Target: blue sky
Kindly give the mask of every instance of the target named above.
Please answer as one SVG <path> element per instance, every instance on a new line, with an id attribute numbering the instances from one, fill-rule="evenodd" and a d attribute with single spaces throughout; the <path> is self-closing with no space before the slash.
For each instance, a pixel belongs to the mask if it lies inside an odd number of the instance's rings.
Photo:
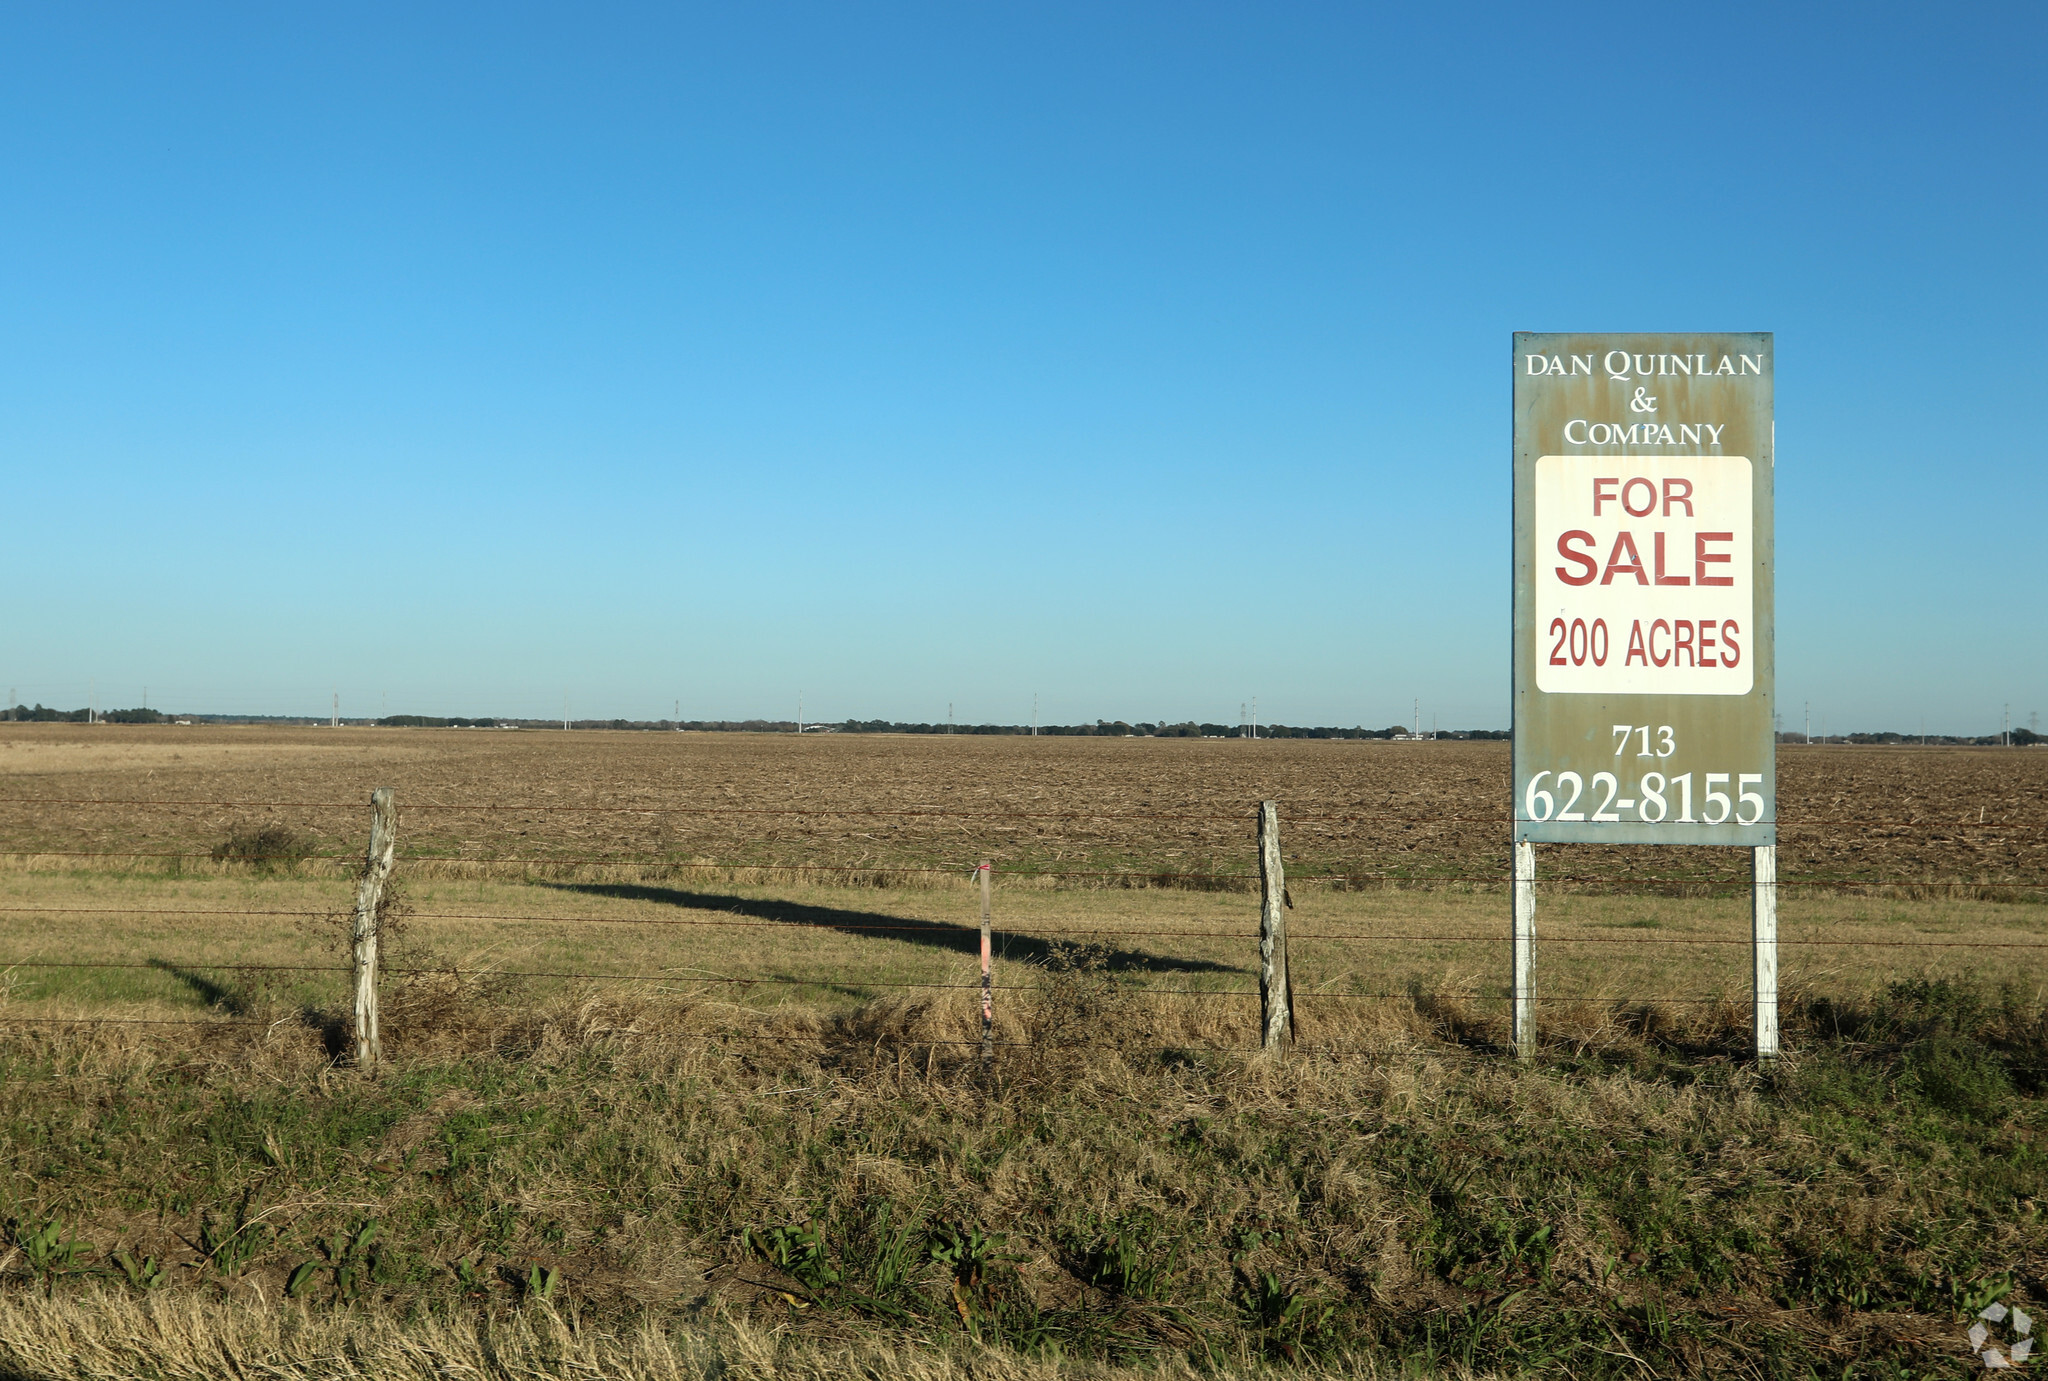
<path id="1" fill-rule="evenodd" d="M 2037 6 L 1109 6 L 14 6 L 0 11 L 0 680 L 30 701 L 248 711 L 458 714 L 698 717 L 810 716 L 996 720 L 1166 717 L 1231 721 L 1254 695 L 1269 721 L 1385 725 L 1422 705 L 1448 727 L 1508 722 L 1509 338 L 1511 330 L 1774 330 L 1777 342 L 1780 704 L 1850 726 L 1980 732 L 2048 705 L 2043 460 L 2048 13 Z"/>

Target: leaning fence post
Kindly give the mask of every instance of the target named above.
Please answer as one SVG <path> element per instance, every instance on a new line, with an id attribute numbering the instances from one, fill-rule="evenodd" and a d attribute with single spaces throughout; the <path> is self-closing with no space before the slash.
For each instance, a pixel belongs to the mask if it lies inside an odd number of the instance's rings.
<path id="1" fill-rule="evenodd" d="M 1511 955 L 1511 1042 L 1518 1058 L 1529 1059 L 1536 1054 L 1535 984 L 1534 976 L 1536 932 L 1535 859 L 1533 842 L 1524 840 L 1514 842 L 1513 861 Z"/>
<path id="2" fill-rule="evenodd" d="M 378 788 L 372 792 L 372 826 L 366 862 L 358 893 L 353 926 L 355 1055 L 358 1067 L 373 1068 L 381 1059 L 378 1019 L 377 977 L 379 938 L 379 914 L 384 887 L 394 863 L 396 823 L 395 798 L 392 788 Z"/>
<path id="3" fill-rule="evenodd" d="M 1262 892 L 1260 940 L 1261 1047 L 1275 1050 L 1292 1037 L 1293 1024 L 1284 913 L 1286 892 L 1280 848 L 1276 801 L 1261 802 L 1257 821 Z"/>
<path id="4" fill-rule="evenodd" d="M 1753 847 L 1752 931 L 1753 935 L 1753 1023 L 1756 1057 L 1761 1064 L 1773 1061 L 1779 1054 L 1779 1017 L 1777 939 L 1777 849 L 1775 844 Z"/>
<path id="5" fill-rule="evenodd" d="M 991 862 L 984 860 L 978 866 L 981 902 L 980 952 L 981 968 L 980 988 L 981 1002 L 981 1053 L 986 1062 L 992 1054 L 993 1003 L 992 986 L 992 965 Z"/>

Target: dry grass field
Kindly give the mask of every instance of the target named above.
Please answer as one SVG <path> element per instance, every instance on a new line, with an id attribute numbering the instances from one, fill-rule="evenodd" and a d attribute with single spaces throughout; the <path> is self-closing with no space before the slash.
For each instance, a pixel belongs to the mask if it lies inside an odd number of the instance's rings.
<path id="1" fill-rule="evenodd" d="M 978 895 L 964 878 L 910 889 L 684 879 L 626 882 L 430 879 L 407 884 L 408 916 L 387 957 L 387 988 L 445 984 L 447 973 L 524 1002 L 595 993 L 768 1010 L 795 1004 L 835 1012 L 918 991 L 952 1012 L 947 1037 L 967 1036 L 978 974 Z M 203 877 L 0 871 L 0 1014 L 165 1019 L 217 1011 L 342 1010 L 347 990 L 343 878 Z M 1496 892 L 1302 891 L 1292 918 L 1291 954 L 1301 1041 L 1354 1051 L 1409 1045 L 1420 1028 L 1490 1043 L 1504 1035 L 1503 900 Z M 1256 899 L 1243 894 L 1165 890 L 1022 888 L 996 892 L 998 1030 L 1014 1038 L 1012 1012 L 1057 944 L 1100 947 L 1103 962 L 1156 1013 L 1156 1039 L 1245 1047 L 1256 1031 Z M 1543 900 L 1541 990 L 1546 1038 L 1596 1040 L 1618 1021 L 1699 1017 L 1723 1024 L 1748 1000 L 1747 898 L 1561 893 Z M 1785 904 L 1783 972 L 1787 993 L 1863 994 L 1903 978 L 1995 970 L 2030 953 L 1987 945 L 2048 945 L 2048 908 L 1968 899 L 1909 900 L 1798 893 Z M 401 1047 L 410 1036 L 402 1004 L 385 1024 Z"/>
<path id="2" fill-rule="evenodd" d="M 1084 1375 L 1963 1375 L 1967 1316 L 1994 1299 L 2048 1313 L 2048 1004 L 2043 981 L 2047 753 L 1820 749 L 1784 752 L 1786 1059 L 1768 1071 L 1747 1062 L 1747 899 L 1740 859 L 1712 851 L 1541 850 L 1542 1058 L 1526 1069 L 1503 1057 L 1505 745 L 942 739 L 6 726 L 0 736 L 0 1376 L 1079 1376 Z M 377 785 L 399 792 L 402 904 L 384 981 L 388 1062 L 374 1077 L 347 1064 L 343 920 Z M 1261 796 L 1282 801 L 1301 1041 L 1284 1060 L 1257 1056 L 1252 806 Z M 997 1052 L 975 1050 L 979 899 L 968 866 L 996 859 Z"/>

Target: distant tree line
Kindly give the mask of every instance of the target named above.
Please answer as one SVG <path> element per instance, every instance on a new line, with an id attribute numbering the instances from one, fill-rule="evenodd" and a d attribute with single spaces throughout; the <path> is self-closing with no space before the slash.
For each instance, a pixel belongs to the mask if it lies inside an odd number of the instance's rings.
<path id="1" fill-rule="evenodd" d="M 65 711 L 43 706 L 39 702 L 36 706 L 17 705 L 6 711 L 5 716 L 9 720 L 24 722 L 59 722 L 82 723 L 90 722 L 96 717 L 89 708 Z M 100 711 L 96 716 L 101 722 L 131 724 L 154 724 L 170 722 L 171 716 L 159 711 L 145 708 Z"/>
<path id="2" fill-rule="evenodd" d="M 1978 736 L 1928 735 L 1888 731 L 1809 736 L 1798 731 L 1784 731 L 1776 735 L 1779 744 L 1886 745 L 1999 746 L 2008 740 L 1999 733 Z M 2023 727 L 2010 730 L 2009 741 L 2012 746 L 2029 746 L 2048 742 L 2048 737 Z"/>
<path id="3" fill-rule="evenodd" d="M 1191 721 L 1173 723 L 1098 720 L 1089 724 L 1032 726 L 1008 724 L 952 724 L 850 719 L 842 722 L 804 724 L 804 732 L 1009 736 L 1096 737 L 1231 738 L 1249 735 L 1247 726 Z M 790 720 L 613 720 L 570 720 L 573 730 L 794 733 L 799 726 Z M 1780 744 L 1996 746 L 2009 740 L 1997 733 L 1976 736 L 1924 735 L 1886 731 L 1808 737 L 1793 730 L 1776 734 Z M 326 725 L 330 720 L 312 716 L 176 714 L 139 707 L 98 712 L 98 721 L 115 724 L 168 724 L 178 719 L 207 723 L 266 723 L 290 725 Z M 562 729 L 561 720 L 443 717 L 402 714 L 344 723 L 403 728 Z M 1406 724 L 1380 728 L 1260 724 L 1256 735 L 1263 739 L 1387 740 L 1411 732 Z M 96 717 L 90 709 L 61 710 L 40 704 L 18 705 L 0 712 L 0 717 L 16 722 L 85 723 Z M 1509 740 L 1508 730 L 1437 730 L 1435 738 L 1449 740 Z M 2021 726 L 2010 731 L 2011 746 L 2048 744 L 2048 736 Z"/>
<path id="4" fill-rule="evenodd" d="M 87 708 L 66 711 L 38 705 L 33 706 L 21 705 L 0 709 L 0 721 L 86 723 L 96 718 L 99 722 L 121 724 L 169 724 L 180 721 L 215 724 L 224 723 L 243 724 L 326 725 L 329 718 L 304 716 L 175 713 L 146 708 L 116 709 L 94 712 Z M 343 721 L 361 724 L 365 721 Z"/>

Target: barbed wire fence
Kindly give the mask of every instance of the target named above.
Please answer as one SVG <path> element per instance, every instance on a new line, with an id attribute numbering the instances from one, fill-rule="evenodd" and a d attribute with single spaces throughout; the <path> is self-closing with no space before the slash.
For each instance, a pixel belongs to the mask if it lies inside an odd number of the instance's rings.
<path id="1" fill-rule="evenodd" d="M 964 841 L 980 826 L 1025 822 L 1042 833 L 1076 821 L 1184 825 L 1241 830 L 1243 868 L 1063 867 L 1026 859 L 1007 865 L 969 851 L 954 859 L 870 859 L 817 863 L 609 851 L 570 853 L 400 848 L 395 801 L 380 789 L 367 850 L 292 848 L 285 855 L 223 846 L 54 848 L 51 840 L 18 838 L 0 846 L 20 866 L 138 863 L 265 867 L 332 864 L 331 877 L 360 879 L 350 963 L 253 964 L 204 960 L 54 958 L 32 952 L 0 955 L 0 971 L 166 970 L 245 975 L 349 975 L 356 998 L 349 1043 L 356 1064 L 373 1068 L 380 1060 L 377 993 L 380 976 L 688 986 L 693 989 L 785 988 L 983 994 L 981 1040 L 915 1039 L 914 1045 L 979 1046 L 984 1053 L 1029 1043 L 992 1039 L 986 1006 L 1039 991 L 1040 984 L 992 982 L 990 936 L 1072 945 L 1114 941 L 1240 942 L 1259 987 L 1136 986 L 1131 995 L 1259 1004 L 1258 1040 L 1213 1051 L 1283 1047 L 1294 1034 L 1295 999 L 1289 941 L 1352 945 L 1499 945 L 1501 984 L 1430 992 L 1425 996 L 1476 1004 L 1515 1004 L 1508 979 L 1510 926 L 1479 931 L 1289 928 L 1290 888 L 1510 890 L 1506 814 L 1357 811 L 1286 816 L 1278 803 L 1250 803 L 1238 812 L 608 804 L 477 801 L 406 802 L 407 815 L 626 818 L 701 817 L 911 821 L 957 828 Z M 435 868 L 530 882 L 564 870 L 609 868 L 684 877 L 761 875 L 852 880 L 871 887 L 903 879 L 976 879 L 983 885 L 1189 888 L 1258 894 L 1243 930 L 1032 924 L 1011 930 L 983 915 L 980 978 L 967 982 L 911 981 L 845 972 L 740 976 L 579 968 L 393 964 L 380 960 L 381 908 L 369 881 L 380 858 L 387 874 Z M 1771 887 L 1914 899 L 1952 898 L 2037 902 L 2048 898 L 2048 879 L 2037 867 L 2042 826 L 1987 818 L 1981 806 L 1975 820 L 1915 816 L 1777 821 L 1780 837 L 1805 831 L 1944 832 L 2008 841 L 2005 876 L 1867 875 L 1819 868 L 1770 880 Z M 1471 827 L 1494 832 L 1504 855 L 1480 867 L 1356 868 L 1326 854 L 1283 868 L 1285 827 Z M 1763 884 L 1723 865 L 1744 850 L 1687 850 L 1702 867 L 1644 874 L 1606 869 L 1560 871 L 1542 877 L 1544 888 L 1702 897 L 1739 895 Z M 361 801 L 44 797 L 0 800 L 0 810 L 43 812 L 41 822 L 98 811 L 279 813 L 363 811 Z M 818 921 L 722 915 L 686 918 L 649 912 L 602 916 L 431 909 L 412 913 L 412 921 L 668 928 L 700 933 L 788 930 Z M 331 919 L 349 908 L 87 906 L 0 904 L 0 914 L 67 925 L 146 917 L 218 922 Z M 2048 940 L 1793 936 L 1777 939 L 1786 949 L 2015 952 L 2048 949 Z M 1737 1001 L 1725 992 L 1536 993 L 1518 995 L 1535 1005 L 1658 1003 L 1723 1007 Z M 180 1027 L 267 1024 L 241 1018 L 6 1015 L 1 1025 Z M 1649 949 L 1750 947 L 1749 936 L 1636 937 L 1545 934 L 1542 946 L 1616 946 Z M 945 935 L 966 949 L 968 927 L 908 918 L 900 923 L 834 920 L 829 929 L 868 938 Z M 1414 1003 L 1422 994 L 1413 987 L 1315 991 L 1314 1003 Z M 664 1032 L 711 1041 L 806 1039 L 759 1032 Z M 1489 1048 L 1430 1049 L 1431 1058 L 1516 1054 L 1507 1041 Z M 1318 1047 L 1319 1053 L 1381 1056 L 1397 1051 Z"/>

